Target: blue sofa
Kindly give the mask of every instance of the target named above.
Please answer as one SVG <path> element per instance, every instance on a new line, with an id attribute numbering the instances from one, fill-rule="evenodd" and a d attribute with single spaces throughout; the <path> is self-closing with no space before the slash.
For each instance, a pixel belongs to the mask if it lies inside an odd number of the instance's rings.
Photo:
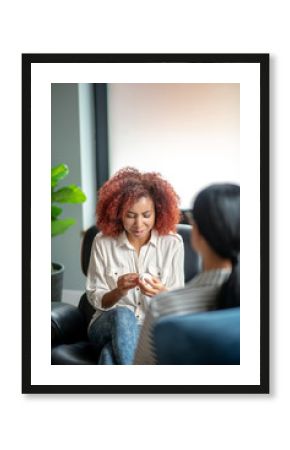
<path id="1" fill-rule="evenodd" d="M 156 348 L 158 364 L 167 365 L 236 365 L 240 364 L 240 308 L 232 308 L 228 309 L 177 316 L 167 316 L 158 320 L 154 328 L 154 340 Z"/>

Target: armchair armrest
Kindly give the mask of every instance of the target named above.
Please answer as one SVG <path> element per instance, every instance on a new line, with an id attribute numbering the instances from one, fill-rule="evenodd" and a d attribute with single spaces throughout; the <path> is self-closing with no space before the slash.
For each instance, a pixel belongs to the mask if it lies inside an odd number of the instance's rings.
<path id="1" fill-rule="evenodd" d="M 60 344 L 66 344 L 73 343 L 78 341 L 87 339 L 87 335 L 86 324 L 83 316 L 79 308 L 69 304 L 61 302 L 51 302 L 51 338 L 53 346 Z"/>
<path id="2" fill-rule="evenodd" d="M 187 314 L 178 316 L 174 315 L 165 316 L 157 320 L 154 329 L 154 335 L 158 364 L 196 365 L 240 365 L 240 307 L 227 309 L 195 313 Z"/>

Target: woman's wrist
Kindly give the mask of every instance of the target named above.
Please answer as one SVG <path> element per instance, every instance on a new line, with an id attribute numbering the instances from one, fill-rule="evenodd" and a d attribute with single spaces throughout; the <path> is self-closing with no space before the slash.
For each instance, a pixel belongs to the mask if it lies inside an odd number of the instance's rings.
<path id="1" fill-rule="evenodd" d="M 118 288 L 115 288 L 115 289 L 105 294 L 102 299 L 102 307 L 105 308 L 109 308 L 113 306 L 125 295 L 127 294 L 122 291 L 125 291 Z"/>

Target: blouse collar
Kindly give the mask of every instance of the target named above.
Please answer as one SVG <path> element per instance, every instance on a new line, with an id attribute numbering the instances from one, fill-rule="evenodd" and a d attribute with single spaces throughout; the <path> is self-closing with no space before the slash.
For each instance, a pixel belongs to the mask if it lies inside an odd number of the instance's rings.
<path id="1" fill-rule="evenodd" d="M 132 244 L 130 243 L 128 239 L 125 231 L 122 231 L 117 238 L 117 245 L 120 246 L 126 246 L 131 249 L 133 248 Z M 157 245 L 158 233 L 154 228 L 151 232 L 150 240 L 148 241 L 146 245 L 152 244 L 153 245 L 156 247 Z"/>

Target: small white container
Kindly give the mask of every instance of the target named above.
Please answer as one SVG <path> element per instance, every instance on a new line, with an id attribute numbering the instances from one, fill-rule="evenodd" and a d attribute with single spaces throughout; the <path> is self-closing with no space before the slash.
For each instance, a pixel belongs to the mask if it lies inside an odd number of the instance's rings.
<path id="1" fill-rule="evenodd" d="M 143 283 L 147 284 L 149 283 L 146 283 L 146 280 L 151 280 L 152 278 L 151 274 L 147 273 L 143 273 L 139 275 L 139 280 L 143 282 Z"/>

